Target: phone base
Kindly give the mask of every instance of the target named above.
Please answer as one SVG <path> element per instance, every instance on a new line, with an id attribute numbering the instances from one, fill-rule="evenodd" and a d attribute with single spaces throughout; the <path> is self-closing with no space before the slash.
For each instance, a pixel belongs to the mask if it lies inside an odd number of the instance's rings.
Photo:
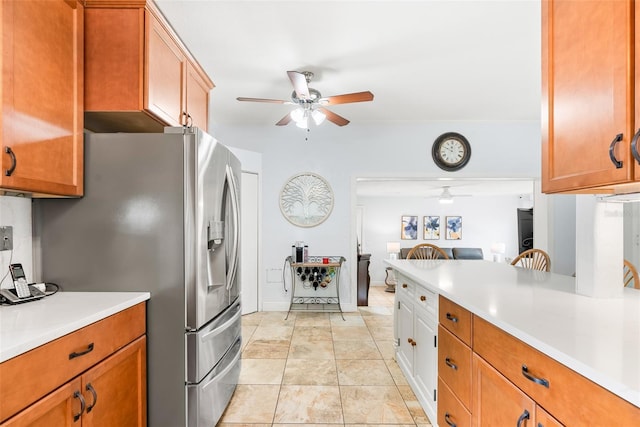
<path id="1" fill-rule="evenodd" d="M 30 285 L 29 284 L 29 288 L 31 295 L 23 298 L 18 297 L 15 289 L 0 289 L 0 295 L 10 304 L 18 304 L 38 300 L 44 297 L 46 295 L 34 286 Z"/>

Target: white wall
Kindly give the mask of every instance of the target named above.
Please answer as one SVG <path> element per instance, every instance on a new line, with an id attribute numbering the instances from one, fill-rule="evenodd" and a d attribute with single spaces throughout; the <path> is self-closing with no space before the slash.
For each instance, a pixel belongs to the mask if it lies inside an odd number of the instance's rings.
<path id="1" fill-rule="evenodd" d="M 517 194 L 509 196 L 492 196 L 456 198 L 453 204 L 447 205 L 439 204 L 437 200 L 421 198 L 389 198 L 359 197 L 358 202 L 364 209 L 364 240 L 363 253 L 371 253 L 370 276 L 373 284 L 383 284 L 385 276 L 383 259 L 388 258 L 386 251 L 386 242 L 399 242 L 401 247 L 408 248 L 420 243 L 430 243 L 443 247 L 481 247 L 485 260 L 492 260 L 491 245 L 496 242 L 506 243 L 505 258 L 513 258 L 518 254 L 517 217 L 517 208 L 524 207 L 532 207 L 532 202 L 524 206 Z M 418 215 L 419 228 L 417 240 L 400 240 L 400 224 L 402 215 Z M 424 240 L 421 227 L 424 215 L 440 216 L 441 231 L 439 240 Z M 445 235 L 445 216 L 462 216 L 462 240 L 446 240 Z"/>
<path id="2" fill-rule="evenodd" d="M 215 127 L 213 134 L 226 145 L 263 153 L 262 193 L 263 231 L 262 236 L 263 274 L 261 279 L 264 310 L 282 310 L 288 307 L 289 296 L 283 289 L 282 283 L 272 280 L 280 271 L 294 241 L 306 241 L 311 255 L 342 255 L 347 258 L 341 284 L 341 298 L 346 309 L 356 309 L 355 277 L 356 273 L 355 192 L 355 178 L 359 176 L 385 175 L 471 177 L 538 177 L 540 172 L 540 126 L 538 122 L 488 122 L 440 123 L 435 122 L 420 124 L 377 125 L 373 124 L 360 125 L 353 123 L 341 128 L 328 122 L 308 133 L 294 126 L 280 127 L 275 126 L 228 125 Z M 315 228 L 300 228 L 292 225 L 281 215 L 278 205 L 278 195 L 285 181 L 293 175 L 305 171 L 318 173 L 328 181 L 334 191 L 335 203 L 331 217 Z M 441 134 L 450 131 L 460 132 L 471 142 L 472 156 L 469 163 L 461 172 L 445 173 L 434 165 L 430 152 L 433 141 Z M 283 114 L 281 109 L 274 112 L 274 123 Z M 266 281 L 267 271 L 271 280 Z"/>
<path id="3" fill-rule="evenodd" d="M 28 282 L 34 282 L 33 267 L 33 254 L 31 209 L 31 198 L 26 197 L 6 196 L 0 196 L 0 226 L 13 226 L 13 234 L 14 244 L 13 251 L 0 251 L 0 280 L 4 278 L 0 286 L 3 288 L 12 288 L 13 286 L 10 275 L 6 275 L 8 272 L 8 267 L 10 263 L 21 263 L 23 267 Z"/>

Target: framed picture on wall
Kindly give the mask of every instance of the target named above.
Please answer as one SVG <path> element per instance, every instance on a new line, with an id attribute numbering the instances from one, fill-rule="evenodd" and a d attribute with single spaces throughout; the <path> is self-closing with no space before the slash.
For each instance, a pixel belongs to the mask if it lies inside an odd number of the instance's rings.
<path id="1" fill-rule="evenodd" d="M 423 216 L 423 240 L 436 240 L 440 239 L 440 216 Z"/>
<path id="2" fill-rule="evenodd" d="M 402 216 L 401 227 L 401 240 L 417 240 L 418 216 Z"/>
<path id="3" fill-rule="evenodd" d="M 461 216 L 446 216 L 446 233 L 445 238 L 448 240 L 462 240 L 462 220 Z"/>

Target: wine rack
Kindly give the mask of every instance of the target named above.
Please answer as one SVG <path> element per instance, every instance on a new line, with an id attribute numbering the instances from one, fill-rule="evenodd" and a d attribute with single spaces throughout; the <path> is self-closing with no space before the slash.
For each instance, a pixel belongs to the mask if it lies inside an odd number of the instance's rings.
<path id="1" fill-rule="evenodd" d="M 308 257 L 308 262 L 291 263 L 291 257 L 286 257 L 291 269 L 292 290 L 289 309 L 285 321 L 292 310 L 299 310 L 318 311 L 317 305 L 321 305 L 323 311 L 339 311 L 344 321 L 340 303 L 339 282 L 341 268 L 345 258 L 341 256 L 319 257 Z"/>

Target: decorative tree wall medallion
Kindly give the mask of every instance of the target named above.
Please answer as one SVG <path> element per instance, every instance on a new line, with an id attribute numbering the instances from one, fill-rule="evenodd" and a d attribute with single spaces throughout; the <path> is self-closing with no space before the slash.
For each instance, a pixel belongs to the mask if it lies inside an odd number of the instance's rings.
<path id="1" fill-rule="evenodd" d="M 305 172 L 293 176 L 286 182 L 281 191 L 279 204 L 281 212 L 288 221 L 297 226 L 302 227 L 311 227 L 319 225 L 328 218 L 333 208 L 334 196 L 331 188 L 327 181 L 322 177 L 316 174 L 309 172 Z"/>

